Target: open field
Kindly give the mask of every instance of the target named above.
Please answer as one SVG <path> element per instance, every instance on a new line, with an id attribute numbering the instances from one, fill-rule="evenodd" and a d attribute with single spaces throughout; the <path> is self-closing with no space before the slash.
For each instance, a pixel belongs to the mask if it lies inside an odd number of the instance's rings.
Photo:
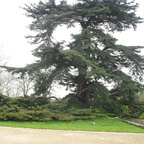
<path id="1" fill-rule="evenodd" d="M 85 131 L 89 131 L 106 132 L 122 132 L 139 133 L 144 133 L 144 128 L 142 128 L 132 125 L 129 124 L 121 121 L 122 120 L 116 119 L 108 119 L 103 117 L 101 118 L 100 118 L 92 120 L 85 120 L 67 121 L 57 121 L 39 122 L 23 122 L 5 121 L 0 121 L 0 126 L 15 127 L 28 128 L 41 129 L 45 129 L 62 130 L 68 130 Z M 93 125 L 93 122 L 95 122 L 95 125 Z"/>

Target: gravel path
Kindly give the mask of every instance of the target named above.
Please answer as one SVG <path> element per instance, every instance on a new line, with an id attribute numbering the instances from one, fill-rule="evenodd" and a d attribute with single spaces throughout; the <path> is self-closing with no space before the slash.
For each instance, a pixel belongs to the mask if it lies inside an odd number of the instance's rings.
<path id="1" fill-rule="evenodd" d="M 89 132 L 83 131 L 85 132 L 77 131 L 71 131 L 51 130 L 44 130 L 38 129 L 18 128 L 14 128 L 4 127 L 0 127 L 0 144 L 144 144 L 144 133 L 125 133 L 99 132 Z"/>

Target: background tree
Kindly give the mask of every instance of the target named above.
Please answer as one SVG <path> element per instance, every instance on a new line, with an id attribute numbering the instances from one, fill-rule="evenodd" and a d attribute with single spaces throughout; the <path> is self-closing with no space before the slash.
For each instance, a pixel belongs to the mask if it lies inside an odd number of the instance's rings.
<path id="1" fill-rule="evenodd" d="M 16 84 L 17 82 L 17 86 L 15 87 L 17 87 L 16 90 L 19 91 L 19 95 L 17 96 L 28 96 L 32 94 L 33 92 L 34 94 L 34 82 L 29 76 L 25 74 L 23 78 L 20 78 L 15 76 L 15 80 L 14 78 L 15 82 Z"/>
<path id="2" fill-rule="evenodd" d="M 30 79 L 28 75 L 25 75 L 22 79 L 18 74 L 16 75 L 12 75 L 11 73 L 7 73 L 9 72 L 2 70 L 4 71 L 0 73 L 0 93 L 6 96 L 13 97 L 27 96 L 32 94 L 33 92 L 34 94 L 34 81 L 31 79 Z"/>
<path id="3" fill-rule="evenodd" d="M 6 88 L 7 89 L 7 93 L 9 91 L 6 87 L 6 83 L 7 83 L 5 78 L 7 74 L 5 70 L 1 68 L 0 69 L 0 94 L 2 94 L 6 92 Z M 7 57 L 6 57 L 2 48 L 2 45 L 0 48 L 0 65 L 6 65 L 7 61 Z"/>
<path id="4" fill-rule="evenodd" d="M 142 47 L 138 46 L 125 46 L 116 44 L 117 39 L 112 36 L 112 33 L 119 31 L 124 31 L 131 28 L 136 29 L 137 25 L 142 22 L 142 19 L 135 14 L 138 5 L 133 1 L 129 2 L 118 0 L 77 0 L 75 4 L 69 4 L 65 1 L 61 1 L 58 3 L 54 0 L 50 0 L 46 2 L 39 1 L 39 4 L 26 5 L 24 9 L 26 10 L 27 16 L 33 18 L 33 21 L 30 26 L 31 30 L 36 32 L 36 36 L 29 36 L 32 40 L 32 44 L 39 44 L 38 48 L 34 50 L 33 55 L 39 59 L 34 63 L 25 67 L 26 68 L 14 70 L 17 72 L 22 72 L 27 71 L 34 74 L 36 79 L 35 92 L 39 95 L 47 93 L 52 84 L 56 81 L 60 84 L 65 86 L 73 92 L 63 98 L 75 97 L 85 104 L 96 105 L 112 112 L 123 111 L 123 105 L 127 105 L 130 107 L 134 108 L 136 103 L 135 94 L 139 92 L 142 86 L 137 80 L 142 80 L 144 65 L 144 58 L 139 55 Z M 80 30 L 79 34 L 72 34 L 72 42 L 66 45 L 65 42 L 56 42 L 53 37 L 53 34 L 57 27 L 65 25 L 69 28 L 79 26 Z M 128 74 L 124 71 L 126 68 L 130 72 Z M 107 85 L 111 85 L 111 90 L 108 89 Z M 112 82 L 115 85 L 112 87 Z"/>
<path id="5" fill-rule="evenodd" d="M 2 95 L 13 97 L 24 96 L 32 94 L 34 88 L 34 84 L 33 80 L 29 78 L 29 76 L 25 74 L 22 79 L 22 77 L 19 74 L 13 75 L 12 74 L 7 72 L 5 69 L 1 68 L 0 69 L 0 94 L 4 94 Z M 0 65 L 4 67 L 8 62 L 8 58 L 5 56 L 4 51 L 1 45 L 0 50 Z"/>

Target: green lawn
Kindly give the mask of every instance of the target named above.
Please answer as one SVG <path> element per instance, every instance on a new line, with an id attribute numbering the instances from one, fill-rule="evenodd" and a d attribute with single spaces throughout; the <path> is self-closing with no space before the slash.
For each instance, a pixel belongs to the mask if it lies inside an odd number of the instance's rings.
<path id="1" fill-rule="evenodd" d="M 97 131 L 114 132 L 131 132 L 140 133 L 144 133 L 144 128 L 137 127 L 126 123 L 121 121 L 117 119 L 97 118 L 99 119 L 91 120 L 86 120 L 68 121 L 57 121 L 39 122 L 23 122 L 5 121 L 0 121 L 0 126 L 15 127 L 29 128 L 44 129 L 62 130 L 70 130 L 87 131 Z M 91 123 L 95 122 L 96 124 L 94 125 Z"/>

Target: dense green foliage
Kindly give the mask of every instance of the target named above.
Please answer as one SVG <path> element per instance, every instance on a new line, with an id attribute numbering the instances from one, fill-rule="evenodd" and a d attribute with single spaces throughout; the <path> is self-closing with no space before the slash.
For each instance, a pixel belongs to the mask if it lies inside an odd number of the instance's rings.
<path id="1" fill-rule="evenodd" d="M 61 120 L 67 121 L 70 120 L 85 119 L 89 119 L 96 118 L 96 115 L 92 113 L 95 110 L 87 109 L 81 109 L 85 107 L 82 106 L 80 102 L 75 103 L 75 106 L 64 101 L 58 100 L 51 102 L 46 98 L 42 97 L 32 97 L 28 96 L 24 97 L 11 98 L 6 96 L 0 95 L 0 120 L 3 121 L 42 121 Z M 73 101 L 76 102 L 76 101 L 77 100 Z"/>
<path id="2" fill-rule="evenodd" d="M 121 115 L 128 114 L 128 115 L 133 114 L 134 117 L 138 117 L 144 111 L 142 104 L 138 103 L 136 98 L 136 94 L 143 89 L 143 86 L 137 81 L 142 80 L 144 65 L 144 58 L 140 56 L 140 52 L 143 47 L 137 46 L 130 46 L 118 45 L 116 40 L 111 34 L 118 31 L 124 31 L 130 28 L 136 29 L 137 24 L 141 23 L 142 19 L 134 14 L 138 6 L 134 1 L 130 2 L 125 2 L 117 0 L 77 0 L 75 4 L 69 4 L 65 1 L 61 1 L 60 3 L 56 3 L 55 0 L 50 0 L 46 2 L 41 1 L 37 4 L 26 5 L 24 9 L 26 10 L 27 16 L 33 18 L 33 22 L 31 23 L 30 28 L 32 31 L 36 32 L 36 36 L 30 36 L 33 44 L 39 44 L 38 48 L 34 50 L 33 55 L 39 59 L 35 63 L 28 65 L 24 68 L 10 68 L 9 70 L 15 72 L 19 72 L 23 75 L 27 71 L 35 81 L 35 95 L 46 97 L 49 93 L 52 85 L 55 82 L 66 87 L 73 92 L 63 98 L 64 101 L 72 97 L 78 100 L 83 105 L 90 107 L 97 108 Z M 79 26 L 80 32 L 72 35 L 72 41 L 68 45 L 64 42 L 56 42 L 53 38 L 53 34 L 57 27 L 65 24 L 68 28 Z M 111 89 L 107 88 L 110 84 Z M 125 70 L 130 72 L 126 74 Z"/>
<path id="3" fill-rule="evenodd" d="M 0 95 L 0 121 L 53 121 L 51 120 L 59 121 L 64 121 L 79 120 L 94 119 L 100 117 L 98 116 L 111 117 L 115 117 L 119 116 L 124 117 L 131 117 L 130 115 L 131 111 L 128 107 L 124 107 L 125 111 L 122 115 L 117 115 L 109 113 L 108 113 L 103 109 L 90 106 L 83 103 L 77 99 L 75 98 L 71 98 L 67 101 L 59 100 L 50 101 L 50 100 L 44 97 L 34 97 L 29 96 L 12 98 L 6 96 Z M 134 117 L 138 117 L 138 115 L 133 115 Z M 142 114 L 140 118 L 144 117 L 143 116 Z"/>
<path id="4" fill-rule="evenodd" d="M 143 88 L 141 84 L 134 80 L 134 77 L 140 80 L 142 79 L 144 64 L 144 59 L 139 54 L 142 47 L 136 46 L 129 46 L 117 45 L 116 40 L 111 34 L 111 32 L 122 31 L 132 28 L 136 29 L 136 25 L 142 22 L 141 18 L 136 16 L 135 11 L 137 9 L 138 5 L 133 2 L 126 2 L 111 0 L 101 0 L 103 1 L 95 0 L 78 0 L 75 4 L 71 5 L 65 1 L 61 1 L 58 5 L 54 0 L 51 0 L 45 3 L 41 1 L 38 5 L 34 5 L 26 6 L 27 16 L 32 17 L 33 21 L 29 28 L 33 31 L 37 31 L 37 35 L 32 37 L 33 39 L 33 44 L 38 43 L 41 45 L 34 51 L 33 55 L 39 58 L 37 62 L 30 65 L 32 71 L 37 70 L 36 76 L 37 76 L 35 89 L 37 94 L 45 94 L 52 83 L 56 81 L 60 84 L 65 86 L 73 92 L 65 97 L 64 99 L 72 97 L 78 98 L 82 102 L 94 106 L 100 107 L 110 112 L 119 113 L 124 113 L 123 105 L 129 106 L 131 113 L 135 113 L 139 108 L 139 112 L 142 113 L 142 109 L 140 105 L 138 106 L 135 95 Z M 53 41 L 53 33 L 56 28 L 61 25 L 65 25 L 69 28 L 79 25 L 80 29 L 80 33 L 72 36 L 73 41 L 66 46 L 67 48 L 61 43 Z M 112 85 L 113 82 L 114 84 L 110 91 L 105 84 Z M 123 70 L 125 68 L 131 73 L 126 74 Z"/>

